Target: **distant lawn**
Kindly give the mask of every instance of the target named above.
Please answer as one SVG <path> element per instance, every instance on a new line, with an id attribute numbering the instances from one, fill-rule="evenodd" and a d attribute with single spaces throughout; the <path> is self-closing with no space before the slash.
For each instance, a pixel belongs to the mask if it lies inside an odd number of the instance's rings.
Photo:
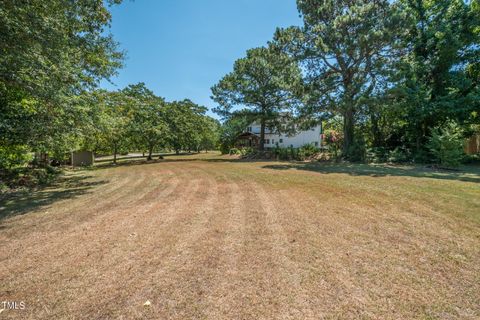
<path id="1" fill-rule="evenodd" d="M 2 300 L 25 301 L 26 310 L 6 310 L 0 315 L 7 319 L 64 319 L 77 318 L 100 319 L 264 319 L 269 318 L 304 319 L 479 319 L 480 313 L 480 167 L 467 165 L 457 172 L 437 171 L 420 166 L 406 166 L 258 161 L 239 161 L 235 157 L 211 152 L 191 155 L 170 155 L 161 160 L 123 160 L 116 166 L 101 164 L 90 169 L 70 172 L 56 184 L 30 193 L 22 192 L 0 202 L 0 296 Z"/>
<path id="2" fill-rule="evenodd" d="M 306 163 L 298 163 L 274 166 L 270 167 L 273 169 L 287 169 L 292 168 L 302 170 L 306 170 L 315 171 L 321 173 L 344 173 L 355 176 L 369 176 L 373 177 L 392 176 L 406 176 L 422 178 L 429 178 L 455 180 L 474 182 L 480 182 L 480 165 L 475 165 L 463 166 L 456 169 L 432 169 L 425 165 L 379 164 L 338 163 L 320 162 L 308 162 Z"/>
<path id="3" fill-rule="evenodd" d="M 312 162 L 310 163 L 279 163 L 262 165 L 263 168 L 282 171 L 294 170 L 315 172 L 324 175 L 332 175 L 340 178 L 332 181 L 336 186 L 371 192 L 382 193 L 389 196 L 393 200 L 401 200 L 404 196 L 408 197 L 415 193 L 415 199 L 429 202 L 438 207 L 437 209 L 446 212 L 450 205 L 458 205 L 462 209 L 454 209 L 453 214 L 464 215 L 480 223 L 480 174 L 480 165 L 463 166 L 457 170 L 438 170 L 429 168 L 423 165 L 402 165 L 339 163 L 341 164 Z"/>

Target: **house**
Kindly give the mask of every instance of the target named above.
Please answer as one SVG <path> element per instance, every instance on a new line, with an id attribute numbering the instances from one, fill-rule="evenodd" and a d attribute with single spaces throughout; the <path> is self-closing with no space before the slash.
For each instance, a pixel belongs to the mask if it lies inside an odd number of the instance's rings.
<path id="1" fill-rule="evenodd" d="M 265 137 L 264 146 L 265 148 L 284 147 L 289 147 L 298 148 L 306 144 L 310 144 L 316 147 L 320 147 L 322 138 L 322 126 L 319 124 L 307 130 L 299 130 L 294 134 L 288 135 L 290 134 L 279 133 L 272 129 L 265 128 Z M 259 123 L 253 123 L 247 127 L 246 130 L 237 137 L 236 147 L 258 147 L 260 140 L 260 129 L 261 127 Z"/>

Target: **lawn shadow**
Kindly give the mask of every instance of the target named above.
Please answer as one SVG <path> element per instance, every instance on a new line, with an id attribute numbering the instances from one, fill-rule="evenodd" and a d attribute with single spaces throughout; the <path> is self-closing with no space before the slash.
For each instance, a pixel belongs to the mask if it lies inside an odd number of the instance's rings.
<path id="1" fill-rule="evenodd" d="M 146 160 L 148 156 L 146 155 L 129 155 L 125 156 L 119 155 L 116 159 L 119 163 L 131 160 L 134 161 L 146 161 Z M 112 155 L 107 157 L 103 157 L 95 158 L 95 163 L 100 164 L 109 163 L 113 163 L 113 159 Z M 151 155 L 153 160 L 160 158 L 158 157 L 165 157 L 175 155 L 177 155 L 173 153 L 155 153 Z M 194 153 L 180 153 L 176 156 L 181 155 L 190 155 Z"/>
<path id="2" fill-rule="evenodd" d="M 252 162 L 252 160 L 246 160 L 238 158 L 198 158 L 194 156 L 202 155 L 204 154 L 192 153 L 182 153 L 178 155 L 174 154 L 167 154 L 163 155 L 163 159 L 158 159 L 147 160 L 143 157 L 133 158 L 135 157 L 126 158 L 122 159 L 115 164 L 110 161 L 104 161 L 98 162 L 94 167 L 85 168 L 85 170 L 90 170 L 101 169 L 124 166 L 148 165 L 149 164 L 171 163 L 182 162 L 192 162 L 196 161 L 203 162 Z"/>
<path id="3" fill-rule="evenodd" d="M 88 193 L 95 187 L 109 182 L 105 180 L 97 181 L 88 181 L 93 176 L 87 175 L 78 175 L 61 176 L 53 183 L 47 186 L 29 190 L 22 190 L 13 192 L 0 199 L 0 221 L 10 217 L 26 214 L 48 206 L 58 201 L 75 198 Z"/>
<path id="4" fill-rule="evenodd" d="M 455 180 L 467 182 L 480 183 L 480 167 L 476 166 L 466 166 L 459 171 L 447 170 L 440 170 L 419 166 L 377 164 L 332 163 L 328 163 L 310 162 L 308 163 L 292 163 L 265 165 L 261 168 L 277 170 L 302 170 L 316 172 L 324 174 L 339 173 L 354 176 L 386 177 L 389 176 L 404 176 L 420 178 L 428 178 L 450 180 Z"/>
<path id="5" fill-rule="evenodd" d="M 151 160 L 139 159 L 130 159 L 119 162 L 115 165 L 111 163 L 103 163 L 95 165 L 92 169 L 97 169 L 120 166 L 129 166 L 168 163 L 192 162 L 231 163 L 260 163 L 271 162 L 271 164 L 261 166 L 265 169 L 282 170 L 302 170 L 321 173 L 323 174 L 338 173 L 347 174 L 353 176 L 388 177 L 389 176 L 404 176 L 420 178 L 428 178 L 448 180 L 454 180 L 467 182 L 480 183 L 480 166 L 476 165 L 463 166 L 460 170 L 439 170 L 420 165 L 369 164 L 351 163 L 315 162 L 279 162 L 273 159 L 247 159 L 239 157 L 229 157 L 225 155 L 211 158 L 196 157 L 203 154 L 196 153 L 182 153 L 178 155 L 174 154 L 165 154 L 163 159 L 155 159 Z"/>
<path id="6" fill-rule="evenodd" d="M 120 167 L 125 167 L 143 165 L 158 164 L 163 163 L 178 162 L 182 162 L 203 161 L 200 159 L 155 159 L 151 160 L 141 159 L 128 159 L 115 164 L 110 162 L 106 163 L 107 162 L 96 164 L 95 166 L 84 169 L 87 170 L 91 170 L 111 168 Z"/>

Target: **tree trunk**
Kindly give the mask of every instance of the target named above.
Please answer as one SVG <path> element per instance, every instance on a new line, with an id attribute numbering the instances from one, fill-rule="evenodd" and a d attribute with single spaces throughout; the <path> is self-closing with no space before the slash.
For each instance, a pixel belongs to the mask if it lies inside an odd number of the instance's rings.
<path id="1" fill-rule="evenodd" d="M 344 111 L 344 118 L 343 129 L 344 137 L 342 155 L 348 159 L 350 155 L 350 149 L 353 144 L 354 140 L 354 99 L 355 93 L 352 86 L 352 78 L 350 73 L 344 74 L 343 80 L 344 90 L 345 94 L 343 103 Z"/>
<path id="2" fill-rule="evenodd" d="M 149 147 L 147 160 L 152 160 L 153 149 L 153 145 L 150 145 Z"/>
<path id="3" fill-rule="evenodd" d="M 178 154 L 179 156 L 179 151 L 181 150 L 177 149 L 175 151 L 177 156 Z"/>
<path id="4" fill-rule="evenodd" d="M 263 117 L 261 120 L 260 136 L 259 149 L 261 151 L 265 150 L 264 149 L 265 133 L 265 120 Z"/>
<path id="5" fill-rule="evenodd" d="M 117 162 L 117 143 L 114 143 L 114 154 L 113 163 L 116 164 Z"/>
<path id="6" fill-rule="evenodd" d="M 353 106 L 349 105 L 346 110 L 344 114 L 344 137 L 343 154 L 347 156 L 347 158 L 349 154 L 349 150 L 352 145 L 354 141 L 354 113 Z"/>
<path id="7" fill-rule="evenodd" d="M 373 139 L 373 147 L 381 147 L 385 144 L 382 143 L 384 142 L 383 139 L 382 134 L 379 127 L 379 121 L 378 117 L 374 114 L 372 113 L 370 117 L 371 119 L 371 127 Z"/>

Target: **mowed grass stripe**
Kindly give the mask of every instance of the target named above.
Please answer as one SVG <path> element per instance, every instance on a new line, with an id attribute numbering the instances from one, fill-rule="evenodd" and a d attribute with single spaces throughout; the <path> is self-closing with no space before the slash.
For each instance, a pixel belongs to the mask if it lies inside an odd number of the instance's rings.
<path id="1" fill-rule="evenodd" d="M 130 306 L 126 311 L 129 316 L 138 316 L 145 310 L 140 307 L 145 298 L 152 301 L 152 309 L 161 314 L 173 313 L 177 310 L 182 310 L 177 305 L 183 305 L 182 296 L 176 296 L 174 292 L 187 291 L 193 283 L 189 276 L 191 270 L 197 276 L 197 267 L 202 264 L 195 259 L 196 247 L 205 233 L 208 231 L 209 221 L 214 212 L 213 207 L 216 200 L 216 184 L 214 180 L 200 172 L 192 171 L 189 166 L 181 166 L 184 171 L 196 177 L 198 184 L 194 191 L 190 192 L 190 200 L 184 204 L 180 204 L 174 208 L 178 213 L 178 219 L 171 222 L 176 228 L 176 234 L 170 234 L 169 230 L 165 230 L 157 235 L 152 241 L 161 240 L 168 236 L 168 246 L 162 246 L 163 241 L 158 243 L 156 251 L 154 267 L 148 271 L 150 286 L 140 286 L 136 292 L 126 303 Z M 169 297 L 162 297 L 166 290 L 173 294 Z M 178 268 L 171 268 L 174 264 Z M 166 303 L 173 300 L 175 303 Z M 183 184 L 189 180 L 183 180 Z M 198 280 L 199 276 L 192 280 Z M 184 296 L 189 297 L 186 293 Z"/>
<path id="2" fill-rule="evenodd" d="M 81 286 L 82 294 L 82 300 L 76 302 L 76 308 L 85 315 L 101 318 L 110 317 L 115 313 L 112 308 L 119 309 L 115 312 L 125 313 L 132 295 L 131 291 L 137 286 L 144 284 L 143 279 L 151 274 L 148 262 L 155 260 L 156 251 L 159 249 L 151 239 L 156 237 L 157 232 L 152 233 L 145 230 L 146 226 L 157 227 L 162 230 L 161 226 L 153 224 L 152 220 L 162 216 L 161 220 L 165 225 L 169 221 L 174 222 L 177 217 L 177 213 L 173 208 L 178 204 L 186 200 L 175 196 L 173 192 L 166 195 L 165 210 L 145 212 L 145 220 L 140 213 L 132 210 L 124 210 L 118 213 L 116 219 L 122 223 L 117 223 L 113 220 L 108 232 L 101 233 L 95 247 L 91 249 L 100 260 L 90 260 L 96 266 L 93 270 L 85 263 L 84 277 L 78 281 L 78 287 L 73 286 L 71 292 L 72 297 L 79 294 L 76 289 Z M 198 186 L 198 181 L 192 181 L 191 183 L 175 185 L 175 190 L 179 192 L 195 193 Z M 90 301 L 99 297 L 106 306 L 100 310 L 91 305 Z M 116 292 L 112 297 L 111 292 Z"/>
<path id="3" fill-rule="evenodd" d="M 473 176 L 467 181 L 460 181 L 453 175 L 440 179 L 415 176 L 372 176 L 304 171 L 304 165 L 273 162 L 236 162 L 224 156 L 202 154 L 200 161 L 187 155 L 167 160 L 74 173 L 91 177 L 83 181 L 111 181 L 104 184 L 93 184 L 87 192 L 47 204 L 51 215 L 44 215 L 45 206 L 32 206 L 31 212 L 1 221 L 0 237 L 4 236 L 6 253 L 0 265 L 0 294 L 11 299 L 25 299 L 31 306 L 20 315 L 26 319 L 122 319 L 196 318 L 213 319 L 251 318 L 312 319 L 366 318 L 373 319 L 427 318 L 472 319 L 480 318 L 480 237 L 480 228 L 474 206 L 478 187 Z M 8 319 L 16 316 L 13 312 L 7 311 L 1 314 Z M 142 305 L 147 299 L 152 303 L 148 308 Z M 30 239 L 29 232 L 37 235 Z"/>

